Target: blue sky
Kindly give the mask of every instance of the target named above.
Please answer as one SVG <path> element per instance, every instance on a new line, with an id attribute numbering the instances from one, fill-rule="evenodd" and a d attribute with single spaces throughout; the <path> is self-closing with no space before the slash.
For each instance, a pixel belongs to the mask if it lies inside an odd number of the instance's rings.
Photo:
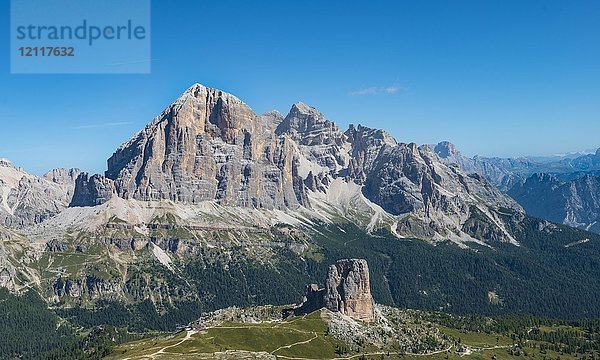
<path id="1" fill-rule="evenodd" d="M 11 75 L 8 51 L 0 52 L 0 155 L 38 175 L 53 167 L 78 167 L 91 172 L 104 172 L 108 156 L 195 81 L 236 94 L 258 113 L 276 108 L 285 114 L 293 102 L 302 101 L 316 107 L 343 128 L 351 123 L 386 129 L 402 142 L 430 143 L 449 139 L 468 155 L 507 156 L 552 154 L 600 147 L 600 1 L 480 1 L 253 1 L 171 1 L 152 1 L 152 72 L 146 75 Z M 0 48 L 8 49 L 10 16 L 8 1 L 0 2 Z"/>

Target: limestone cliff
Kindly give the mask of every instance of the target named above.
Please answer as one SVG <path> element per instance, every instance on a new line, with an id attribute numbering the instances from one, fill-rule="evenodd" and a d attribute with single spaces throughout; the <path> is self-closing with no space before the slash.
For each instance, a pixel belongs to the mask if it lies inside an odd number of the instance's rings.
<path id="1" fill-rule="evenodd" d="M 113 181 L 97 174 L 91 176 L 87 173 L 82 173 L 77 177 L 74 195 L 70 203 L 70 207 L 83 206 L 93 206 L 100 205 L 110 200 L 115 193 L 115 187 Z"/>
<path id="2" fill-rule="evenodd" d="M 79 170 L 75 169 L 68 170 L 64 169 L 55 169 L 41 177 L 34 176 L 15 166 L 9 161 L 5 159 L 0 159 L 0 224 L 13 228 L 19 228 L 40 222 L 60 212 L 68 206 L 74 190 L 75 177 L 79 174 Z"/>
<path id="3" fill-rule="evenodd" d="M 371 321 L 375 319 L 374 304 L 370 289 L 369 270 L 366 260 L 362 259 L 343 259 L 330 266 L 325 283 L 325 288 L 319 289 L 317 285 L 311 284 L 306 287 L 306 294 L 303 302 L 295 313 L 307 313 L 322 308 L 326 308 L 331 311 L 341 313 L 357 320 L 366 321 Z"/>
<path id="4" fill-rule="evenodd" d="M 259 117 L 244 103 L 233 95 L 197 84 L 190 88 L 142 131 L 120 147 L 108 161 L 107 177 L 114 180 L 118 196 L 143 200 L 160 200 L 167 199 L 184 203 L 197 203 L 208 200 L 216 200 L 219 204 L 249 207 L 276 208 L 293 208 L 303 204 L 302 180 L 297 173 L 297 158 L 294 151 L 296 146 L 288 137 L 276 137 L 274 129 L 281 120 L 272 112 Z"/>
<path id="5" fill-rule="evenodd" d="M 330 266 L 327 277 L 324 297 L 325 307 L 332 311 L 336 311 L 344 314 L 356 319 L 366 321 L 374 320 L 374 308 L 373 299 L 371 295 L 368 265 L 365 259 L 348 259 L 346 260 L 339 260 L 335 264 Z"/>

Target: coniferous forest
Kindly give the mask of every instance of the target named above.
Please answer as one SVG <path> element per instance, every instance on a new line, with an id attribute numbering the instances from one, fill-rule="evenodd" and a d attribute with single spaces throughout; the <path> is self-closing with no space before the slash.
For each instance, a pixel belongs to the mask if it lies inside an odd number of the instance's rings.
<path id="1" fill-rule="evenodd" d="M 230 306 L 279 305 L 296 303 L 302 298 L 304 284 L 322 282 L 331 263 L 340 258 L 366 258 L 369 264 L 373 296 L 378 303 L 404 308 L 421 309 L 450 315 L 436 319 L 447 326 L 513 334 L 524 337 L 523 332 L 547 323 L 569 324 L 584 329 L 589 335 L 587 343 L 566 330 L 550 333 L 530 331 L 525 335 L 529 339 L 560 343 L 562 351 L 578 351 L 594 347 L 597 342 L 598 322 L 592 319 L 600 317 L 600 283 L 599 248 L 591 242 L 580 248 L 565 248 L 564 244 L 577 240 L 580 235 L 566 227 L 555 236 L 545 234 L 543 238 L 536 238 L 535 219 L 514 230 L 520 234 L 521 247 L 499 243 L 493 249 L 482 247 L 475 250 L 464 250 L 451 243 L 430 244 L 422 241 L 399 240 L 384 231 L 371 235 L 351 224 L 344 226 L 343 233 L 338 226 L 321 225 L 320 236 L 314 237 L 318 252 L 302 258 L 283 248 L 278 250 L 277 262 L 269 267 L 249 259 L 229 262 L 204 256 L 187 263 L 185 270 L 198 290 L 198 300 L 181 300 L 166 308 L 158 308 L 149 300 L 133 303 L 125 303 L 114 300 L 98 300 L 93 307 L 51 307 L 32 289 L 18 296 L 0 289 L 0 326 L 4 335 L 0 340 L 0 357 L 47 358 L 99 357 L 118 342 L 138 337 L 146 331 L 172 331 L 198 318 L 202 313 Z M 483 316 L 497 317 L 493 327 L 486 328 Z M 578 271 L 595 274 L 587 280 L 577 276 Z M 497 295 L 495 301 L 491 301 L 488 291 Z M 104 341 L 109 337 L 115 341 Z"/>

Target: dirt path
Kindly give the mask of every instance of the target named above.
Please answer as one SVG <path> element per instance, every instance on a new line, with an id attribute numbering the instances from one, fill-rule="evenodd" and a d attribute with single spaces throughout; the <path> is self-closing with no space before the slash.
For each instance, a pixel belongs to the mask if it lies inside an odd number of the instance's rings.
<path id="1" fill-rule="evenodd" d="M 171 348 L 178 346 L 187 341 L 191 339 L 191 336 L 198 332 L 194 330 L 188 330 L 186 335 L 182 340 L 175 344 L 163 347 L 163 348 L 156 352 L 152 354 L 147 355 L 147 357 L 153 359 L 157 356 L 163 354 L 165 354 L 165 350 Z"/>
<path id="2" fill-rule="evenodd" d="M 281 346 L 269 353 L 272 354 L 273 354 L 280 350 L 284 349 L 288 349 L 292 347 L 297 345 L 306 344 L 318 338 L 318 334 L 314 333 L 313 334 L 314 336 L 310 339 L 302 341 L 297 342 L 292 344 Z"/>

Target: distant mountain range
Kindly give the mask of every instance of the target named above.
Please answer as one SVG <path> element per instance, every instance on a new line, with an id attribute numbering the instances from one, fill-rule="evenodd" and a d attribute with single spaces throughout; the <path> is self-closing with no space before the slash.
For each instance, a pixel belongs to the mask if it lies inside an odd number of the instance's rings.
<path id="1" fill-rule="evenodd" d="M 525 210 L 529 214 L 551 221 L 598 232 L 600 229 L 597 225 L 600 206 L 598 199 L 600 195 L 598 184 L 600 173 L 600 148 L 595 153 L 550 157 L 496 158 L 489 158 L 476 156 L 471 158 L 463 156 L 454 145 L 448 142 L 441 142 L 432 147 L 444 162 L 457 164 L 463 171 L 470 173 L 478 173 L 485 177 L 493 184 L 516 200 Z"/>
<path id="2" fill-rule="evenodd" d="M 508 194 L 520 203 L 529 214 L 555 222 L 562 223 L 591 231 L 600 232 L 600 176 L 585 175 L 571 180 L 564 181 L 553 175 L 538 173 L 528 178 L 524 181 L 516 184 L 509 190 Z"/>
<path id="3" fill-rule="evenodd" d="M 462 155 L 452 143 L 445 141 L 430 146 L 444 162 L 457 164 L 465 171 L 471 173 L 478 173 L 484 176 L 494 185 L 504 192 L 508 191 L 517 183 L 523 181 L 530 176 L 536 173 L 552 174 L 561 179 L 568 180 L 587 175 L 600 174 L 600 148 L 594 153 L 584 153 L 543 157 L 537 156 L 509 158 L 475 156 L 470 158 Z"/>

